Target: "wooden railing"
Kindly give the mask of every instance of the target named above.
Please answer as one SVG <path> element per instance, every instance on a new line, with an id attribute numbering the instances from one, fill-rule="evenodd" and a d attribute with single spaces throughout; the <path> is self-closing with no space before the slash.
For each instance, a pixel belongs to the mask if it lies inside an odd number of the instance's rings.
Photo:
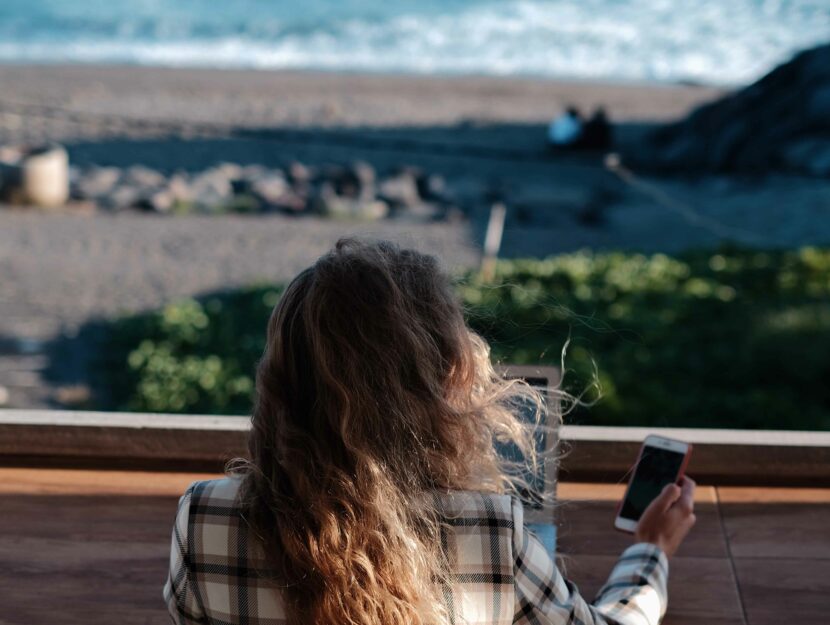
<path id="1" fill-rule="evenodd" d="M 227 460 L 245 455 L 249 418 L 222 416 L 62 411 L 0 410 L 0 466 L 21 466 L 111 468 L 188 471 L 220 471 Z M 688 471 L 702 484 L 739 485 L 830 486 L 830 432 L 779 431 L 581 426 L 564 425 L 559 430 L 561 459 L 560 475 L 563 480 L 615 482 L 624 479 L 645 436 L 654 433 L 691 442 L 695 446 Z"/>

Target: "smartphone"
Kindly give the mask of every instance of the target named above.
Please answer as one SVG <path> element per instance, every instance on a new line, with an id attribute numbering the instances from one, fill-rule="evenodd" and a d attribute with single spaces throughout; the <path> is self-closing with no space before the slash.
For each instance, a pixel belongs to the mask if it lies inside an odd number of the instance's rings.
<path id="1" fill-rule="evenodd" d="M 623 499 L 618 507 L 614 525 L 616 529 L 626 532 L 633 533 L 641 516 L 650 503 L 660 494 L 666 485 L 679 482 L 683 475 L 691 453 L 692 445 L 688 443 L 654 435 L 650 435 L 645 439 Z"/>

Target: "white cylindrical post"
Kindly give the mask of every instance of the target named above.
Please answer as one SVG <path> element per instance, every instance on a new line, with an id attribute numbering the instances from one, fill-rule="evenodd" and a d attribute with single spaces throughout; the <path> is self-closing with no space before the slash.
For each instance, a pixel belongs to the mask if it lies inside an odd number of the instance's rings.
<path id="1" fill-rule="evenodd" d="M 63 205 L 67 202 L 69 195 L 69 189 L 68 154 L 62 146 L 52 145 L 32 151 L 22 157 L 20 164 L 20 179 L 22 195 L 26 203 L 43 207 L 58 207 Z"/>
<path id="2" fill-rule="evenodd" d="M 482 279 L 486 281 L 491 281 L 495 275 L 495 267 L 502 240 L 506 213 L 506 206 L 501 202 L 495 202 L 491 208 L 484 243 L 482 260 L 480 270 Z"/>

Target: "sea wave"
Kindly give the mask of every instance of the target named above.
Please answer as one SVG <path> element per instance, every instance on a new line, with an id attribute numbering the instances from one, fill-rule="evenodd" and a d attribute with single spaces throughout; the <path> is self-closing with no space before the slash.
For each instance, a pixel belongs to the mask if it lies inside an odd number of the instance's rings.
<path id="1" fill-rule="evenodd" d="M 370 0 L 283 0 L 239 0 L 217 9 L 217 3 L 203 0 L 111 2 L 105 6 L 94 0 L 5 0 L 0 9 L 0 61 L 126 63 L 177 66 L 237 67 L 457 74 L 533 75 L 563 78 L 695 82 L 730 85 L 750 82 L 798 50 L 830 40 L 830 0 L 631 0 L 622 3 L 615 0 L 443 0 L 400 0 L 393 4 Z"/>

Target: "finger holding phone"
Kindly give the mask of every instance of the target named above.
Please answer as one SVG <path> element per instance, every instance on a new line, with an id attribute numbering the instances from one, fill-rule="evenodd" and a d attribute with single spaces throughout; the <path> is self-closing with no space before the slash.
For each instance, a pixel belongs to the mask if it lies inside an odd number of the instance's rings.
<path id="1" fill-rule="evenodd" d="M 648 507 L 640 519 L 635 534 L 637 542 L 645 542 L 655 544 L 663 550 L 668 557 L 672 557 L 697 520 L 694 513 L 694 494 L 696 483 L 690 478 L 683 476 L 680 487 L 676 484 L 668 484 L 661 493 Z"/>
<path id="2" fill-rule="evenodd" d="M 695 522 L 694 507 L 695 481 L 683 475 L 693 446 L 684 442 L 653 435 L 646 438 L 641 449 L 633 475 L 618 509 L 615 525 L 617 529 L 634 534 L 637 541 L 656 544 L 669 556 L 673 555 Z"/>

